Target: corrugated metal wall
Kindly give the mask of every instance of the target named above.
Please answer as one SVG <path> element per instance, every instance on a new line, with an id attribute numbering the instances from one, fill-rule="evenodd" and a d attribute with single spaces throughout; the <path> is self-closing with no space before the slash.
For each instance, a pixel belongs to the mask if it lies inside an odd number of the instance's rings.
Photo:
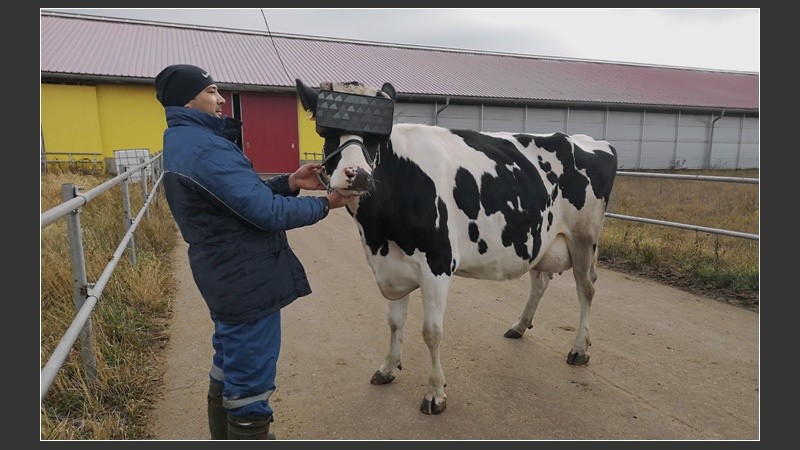
<path id="1" fill-rule="evenodd" d="M 720 114 L 715 114 L 519 107 L 430 103 L 397 103 L 395 110 L 395 123 L 407 122 L 486 131 L 503 131 L 537 133 L 564 132 L 572 134 L 582 133 L 611 142 L 619 153 L 619 169 L 707 168 L 728 169 L 759 168 L 759 117 L 727 114 L 715 122 L 713 147 L 708 155 L 711 124 Z M 101 153 L 106 158 L 113 158 L 114 149 L 147 148 L 153 153 L 161 150 L 163 133 L 166 126 L 162 107 L 156 100 L 153 88 L 148 86 L 109 85 L 89 86 L 42 84 L 42 132 L 46 153 L 71 152 Z M 297 111 L 300 161 L 316 159 L 311 154 L 321 152 L 322 142 L 298 100 Z"/>
<path id="2" fill-rule="evenodd" d="M 137 148 L 148 148 L 152 154 L 161 150 L 163 135 L 166 123 L 163 109 L 156 99 L 153 87 L 116 85 L 83 86 L 71 85 L 41 84 L 41 121 L 42 137 L 47 154 L 60 153 L 100 153 L 104 159 L 114 159 L 114 150 Z"/>
<path id="3" fill-rule="evenodd" d="M 96 88 L 92 86 L 70 86 L 46 84 L 41 84 L 41 129 L 44 146 L 47 153 L 68 153 L 72 152 L 89 153 L 103 153 Z"/>
<path id="4" fill-rule="evenodd" d="M 676 168 L 699 169 L 705 168 L 722 169 L 744 169 L 759 168 L 759 118 L 727 114 L 715 122 L 710 158 L 708 154 L 712 123 L 721 113 L 710 114 L 671 112 L 596 110 L 561 108 L 510 107 L 478 105 L 447 105 L 443 103 L 397 103 L 395 111 L 395 123 L 437 124 L 444 127 L 492 131 L 547 133 L 559 131 L 571 134 L 586 134 L 596 138 L 608 140 L 619 151 L 619 169 L 659 169 Z"/>
<path id="5" fill-rule="evenodd" d="M 163 144 L 163 133 L 167 126 L 163 107 L 156 99 L 154 87 L 147 86 L 102 84 L 97 86 L 98 98 L 98 108 L 100 112 L 101 130 L 103 138 L 103 155 L 113 156 L 113 151 L 121 149 L 138 149 L 147 148 L 152 155 L 161 151 Z"/>

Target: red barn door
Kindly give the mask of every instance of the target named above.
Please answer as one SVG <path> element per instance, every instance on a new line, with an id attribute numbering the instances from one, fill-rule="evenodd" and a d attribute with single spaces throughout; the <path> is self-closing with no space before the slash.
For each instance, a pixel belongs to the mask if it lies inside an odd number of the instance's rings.
<path id="1" fill-rule="evenodd" d="M 293 173 L 299 166 L 298 133 L 296 105 L 296 96 L 241 92 L 240 97 L 241 120 L 243 121 L 242 144 L 244 152 L 250 159 L 256 171 L 263 174 Z"/>

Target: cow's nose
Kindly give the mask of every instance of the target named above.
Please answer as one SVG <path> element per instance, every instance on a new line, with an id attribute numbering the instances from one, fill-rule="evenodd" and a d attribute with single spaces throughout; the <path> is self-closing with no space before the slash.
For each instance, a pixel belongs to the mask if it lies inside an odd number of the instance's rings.
<path id="1" fill-rule="evenodd" d="M 372 183 L 372 175 L 366 170 L 362 168 L 351 167 L 345 171 L 351 189 L 356 190 L 368 190 Z"/>

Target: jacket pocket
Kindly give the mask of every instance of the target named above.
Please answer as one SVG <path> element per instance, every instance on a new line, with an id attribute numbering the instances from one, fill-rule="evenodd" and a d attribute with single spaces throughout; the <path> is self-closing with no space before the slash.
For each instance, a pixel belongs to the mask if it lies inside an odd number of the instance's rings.
<path id="1" fill-rule="evenodd" d="M 288 260 L 281 248 L 268 245 L 264 241 L 220 246 L 205 246 L 190 250 L 190 262 L 196 284 L 213 315 L 223 320 L 238 321 L 270 309 L 282 302 L 284 298 L 293 296 L 293 288 Z"/>
<path id="2" fill-rule="evenodd" d="M 265 301 L 268 297 L 271 303 L 279 301 L 285 298 L 294 296 L 294 285 L 287 245 L 281 245 L 280 239 L 274 240 L 267 239 L 262 241 L 249 242 L 242 250 L 244 260 L 242 267 L 245 277 L 244 282 L 252 288 L 262 291 L 260 297 Z"/>
<path id="3" fill-rule="evenodd" d="M 312 292 L 309 283 L 304 267 L 291 248 L 287 247 L 286 250 L 288 262 L 293 278 L 295 294 L 299 297 L 308 295 Z"/>

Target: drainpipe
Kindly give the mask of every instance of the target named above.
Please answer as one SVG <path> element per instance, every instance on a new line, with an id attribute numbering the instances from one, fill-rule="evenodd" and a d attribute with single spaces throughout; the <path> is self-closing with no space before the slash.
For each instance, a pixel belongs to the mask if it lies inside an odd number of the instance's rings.
<path id="1" fill-rule="evenodd" d="M 711 153 L 713 142 L 715 123 L 724 116 L 725 110 L 723 109 L 720 116 L 712 120 L 711 125 L 711 130 L 708 149 L 706 156 L 705 169 L 710 169 L 711 157 Z"/>
<path id="2" fill-rule="evenodd" d="M 446 97 L 445 105 L 437 110 L 435 114 L 434 123 L 434 125 L 438 125 L 438 117 L 441 112 L 446 109 L 449 105 L 450 98 Z"/>

